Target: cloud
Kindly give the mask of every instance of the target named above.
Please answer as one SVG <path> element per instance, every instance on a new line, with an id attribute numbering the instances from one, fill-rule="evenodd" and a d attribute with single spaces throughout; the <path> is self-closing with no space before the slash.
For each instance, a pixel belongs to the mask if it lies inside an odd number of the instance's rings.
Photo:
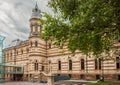
<path id="1" fill-rule="evenodd" d="M 0 34 L 4 35 L 6 37 L 5 44 L 4 42 L 5 46 L 8 46 L 11 42 L 12 40 L 16 39 L 20 38 L 18 39 L 26 40 L 29 36 L 30 29 L 29 24 L 29 20 L 31 16 L 32 10 L 34 7 L 36 2 L 34 1 L 36 0 L 11 0 L 13 1 L 9 0 L 0 0 Z M 38 5 L 40 9 L 44 12 L 48 12 L 49 13 L 51 12 L 50 8 L 49 8 L 46 6 L 48 2 L 48 0 L 38 0 Z"/>

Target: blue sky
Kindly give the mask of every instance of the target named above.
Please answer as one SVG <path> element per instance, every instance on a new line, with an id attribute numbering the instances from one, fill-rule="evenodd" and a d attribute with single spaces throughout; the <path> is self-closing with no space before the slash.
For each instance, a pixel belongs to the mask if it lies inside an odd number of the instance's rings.
<path id="1" fill-rule="evenodd" d="M 34 7 L 36 3 L 36 1 L 37 1 L 38 5 L 41 10 L 41 11 L 49 13 L 51 13 L 50 7 L 49 9 L 47 6 L 48 0 L 5 0 L 0 0 L 0 35 L 4 35 L 6 38 L 5 43 L 4 41 L 5 47 L 9 45 L 10 44 L 12 40 L 19 39 L 24 40 L 28 39 L 29 35 L 30 28 L 29 25 L 29 20 L 31 16 L 32 10 Z"/>

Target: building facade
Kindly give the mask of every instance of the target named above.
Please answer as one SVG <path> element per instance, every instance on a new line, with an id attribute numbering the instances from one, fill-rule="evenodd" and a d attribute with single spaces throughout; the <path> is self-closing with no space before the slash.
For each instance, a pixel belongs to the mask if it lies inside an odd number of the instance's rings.
<path id="1" fill-rule="evenodd" d="M 65 45 L 62 49 L 56 46 L 52 45 L 49 41 L 47 42 L 40 37 L 41 29 L 42 29 L 42 25 L 39 19 L 41 19 L 41 12 L 36 4 L 32 11 L 32 15 L 30 19 L 30 35 L 27 41 L 21 41 L 18 39 L 13 41 L 8 48 L 5 49 L 5 64 L 7 64 L 18 65 L 23 66 L 23 74 L 5 74 L 5 78 L 9 79 L 10 80 L 24 80 L 35 81 L 44 80 L 47 78 L 43 75 L 39 73 L 41 72 L 45 72 L 46 73 L 50 72 L 58 76 L 62 76 L 62 75 L 71 77 L 71 79 L 81 79 L 94 80 L 99 79 L 101 78 L 99 77 L 104 75 L 105 80 L 120 80 L 120 73 L 119 48 L 120 44 L 115 44 L 114 48 L 112 49 L 117 49 L 118 54 L 116 55 L 114 55 L 111 51 L 111 59 L 107 59 L 103 61 L 102 59 L 95 58 L 95 57 L 91 55 L 87 56 L 82 53 L 78 51 L 76 53 L 73 57 L 70 51 L 69 52 L 66 46 Z M 15 69 L 11 67 L 7 67 L 6 66 L 5 71 L 11 71 Z M 105 55 L 100 55 L 103 57 L 105 57 Z"/>

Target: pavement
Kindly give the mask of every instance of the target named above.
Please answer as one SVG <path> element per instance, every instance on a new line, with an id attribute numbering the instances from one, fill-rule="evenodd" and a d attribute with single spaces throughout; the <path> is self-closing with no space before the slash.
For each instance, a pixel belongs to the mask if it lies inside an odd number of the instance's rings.
<path id="1" fill-rule="evenodd" d="M 6 82 L 4 83 L 0 83 L 0 85 L 46 85 L 46 83 L 42 83 L 34 82 L 36 83 L 30 82 Z"/>
<path id="2" fill-rule="evenodd" d="M 92 81 L 78 80 L 63 80 L 61 81 L 55 82 L 55 85 L 85 85 L 87 83 L 96 83 L 98 81 Z M 0 85 L 48 85 L 46 83 L 32 82 L 24 82 L 20 81 L 22 82 L 19 81 L 17 82 L 10 82 L 0 83 Z"/>
<path id="3" fill-rule="evenodd" d="M 65 80 L 61 81 L 55 82 L 55 85 L 86 85 L 88 83 L 96 83 L 98 81 L 91 81 L 79 80 Z"/>

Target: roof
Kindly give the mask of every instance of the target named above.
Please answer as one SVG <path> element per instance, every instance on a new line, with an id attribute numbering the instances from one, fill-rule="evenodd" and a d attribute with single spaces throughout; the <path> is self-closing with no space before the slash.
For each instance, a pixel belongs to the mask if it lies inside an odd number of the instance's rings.
<path id="1" fill-rule="evenodd" d="M 11 45 L 10 43 L 8 47 L 16 46 L 20 44 L 22 41 L 19 39 L 15 39 L 17 40 L 13 40 L 11 43 Z"/>
<path id="2" fill-rule="evenodd" d="M 38 8 L 37 1 L 34 9 L 33 7 L 31 19 L 33 18 L 37 18 L 40 19 L 42 17 L 41 12 L 42 11 Z"/>

